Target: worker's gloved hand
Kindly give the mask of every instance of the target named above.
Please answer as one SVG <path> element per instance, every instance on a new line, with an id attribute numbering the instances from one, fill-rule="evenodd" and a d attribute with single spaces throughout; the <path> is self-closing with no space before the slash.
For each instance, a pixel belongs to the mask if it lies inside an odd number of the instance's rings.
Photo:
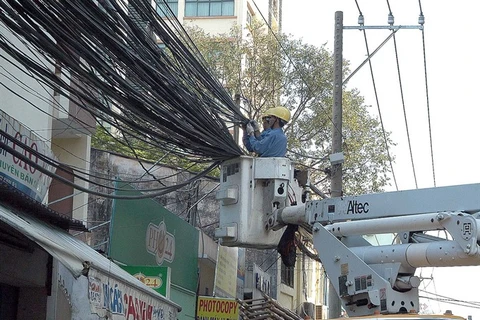
<path id="1" fill-rule="evenodd" d="M 252 135 L 254 132 L 254 128 L 250 122 L 246 125 L 246 129 L 247 135 Z"/>
<path id="2" fill-rule="evenodd" d="M 250 120 L 250 124 L 251 124 L 255 132 L 256 131 L 260 131 L 260 127 L 257 121 L 255 120 Z"/>
<path id="3" fill-rule="evenodd" d="M 241 123 L 241 127 L 245 132 L 246 130 L 246 125 L 251 121 L 249 120 L 247 121 L 245 121 Z"/>

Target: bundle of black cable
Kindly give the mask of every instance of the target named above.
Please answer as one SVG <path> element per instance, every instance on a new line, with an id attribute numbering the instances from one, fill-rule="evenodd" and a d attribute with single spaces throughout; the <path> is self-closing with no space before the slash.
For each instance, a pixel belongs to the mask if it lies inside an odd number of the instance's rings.
<path id="1" fill-rule="evenodd" d="M 298 225 L 289 224 L 283 234 L 278 244 L 277 249 L 281 256 L 282 262 L 288 267 L 295 267 L 296 257 L 295 232 L 298 230 Z"/>

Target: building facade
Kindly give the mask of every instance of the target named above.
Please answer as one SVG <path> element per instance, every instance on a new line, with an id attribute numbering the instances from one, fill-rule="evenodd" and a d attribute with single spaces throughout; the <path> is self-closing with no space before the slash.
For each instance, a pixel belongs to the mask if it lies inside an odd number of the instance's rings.
<path id="1" fill-rule="evenodd" d="M 160 15 L 168 18 L 173 13 L 182 24 L 196 26 L 211 34 L 218 34 L 227 33 L 235 24 L 243 29 L 251 23 L 253 18 L 262 21 L 267 21 L 270 26 L 275 30 L 281 30 L 282 16 L 282 0 L 167 0 L 169 10 L 162 1 L 152 1 L 152 4 Z"/>
<path id="2" fill-rule="evenodd" d="M 80 108 L 74 99 L 53 90 L 32 73 L 24 68 L 7 50 L 0 49 L 0 283 L 0 318 L 7 320 L 38 319 L 125 319 L 138 318 L 139 309 L 134 304 L 142 301 L 143 308 L 141 312 L 146 316 L 163 314 L 166 319 L 176 320 L 181 307 L 143 284 L 110 260 L 86 244 L 90 222 L 87 218 L 88 194 L 80 190 L 89 188 L 87 181 L 90 168 L 91 133 L 95 131 L 95 119 Z M 52 74 L 73 86 L 79 85 L 74 78 L 66 78 L 60 67 L 49 62 L 17 38 L 4 24 L 0 22 L 0 35 L 4 44 L 8 44 L 27 54 L 32 61 L 50 69 Z M 56 173 L 57 177 L 50 179 L 46 172 Z M 57 168 L 48 161 L 62 163 Z"/>

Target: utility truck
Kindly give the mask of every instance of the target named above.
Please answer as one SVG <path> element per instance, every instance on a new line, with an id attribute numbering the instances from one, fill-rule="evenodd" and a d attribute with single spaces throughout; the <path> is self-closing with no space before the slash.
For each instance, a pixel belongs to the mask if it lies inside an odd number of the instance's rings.
<path id="1" fill-rule="evenodd" d="M 221 245 L 256 248 L 276 248 L 287 225 L 296 225 L 311 235 L 316 253 L 339 297 L 344 309 L 350 317 L 380 314 L 419 313 L 419 287 L 421 279 L 415 275 L 415 269 L 422 267 L 439 267 L 480 265 L 479 238 L 480 184 L 463 185 L 320 199 L 314 201 L 310 196 L 311 190 L 308 175 L 295 169 L 293 163 L 287 158 L 258 158 L 243 156 L 223 163 L 221 171 L 221 184 L 216 196 L 220 203 L 220 224 L 215 233 L 220 240 Z M 395 241 L 387 245 L 372 245 L 362 236 L 388 233 L 395 234 Z M 434 236 L 430 231 L 445 230 L 449 236 L 445 238 Z"/>

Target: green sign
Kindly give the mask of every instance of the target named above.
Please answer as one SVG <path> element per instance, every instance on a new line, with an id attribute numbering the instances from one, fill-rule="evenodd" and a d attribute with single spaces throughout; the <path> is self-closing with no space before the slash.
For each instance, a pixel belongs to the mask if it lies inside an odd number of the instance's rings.
<path id="1" fill-rule="evenodd" d="M 163 266 L 171 268 L 171 284 L 196 292 L 198 276 L 198 240 L 199 234 L 197 229 L 166 209 L 157 202 L 150 199 L 140 199 L 136 200 L 126 199 L 114 199 L 110 230 L 110 241 L 109 256 L 125 265 L 140 266 Z M 115 194 L 129 196 L 142 194 L 124 183 L 118 182 L 119 188 L 123 190 Z"/>
<path id="2" fill-rule="evenodd" d="M 146 285 L 164 296 L 170 299 L 170 268 L 168 267 L 137 266 L 121 266 L 124 270 L 131 274 Z"/>

